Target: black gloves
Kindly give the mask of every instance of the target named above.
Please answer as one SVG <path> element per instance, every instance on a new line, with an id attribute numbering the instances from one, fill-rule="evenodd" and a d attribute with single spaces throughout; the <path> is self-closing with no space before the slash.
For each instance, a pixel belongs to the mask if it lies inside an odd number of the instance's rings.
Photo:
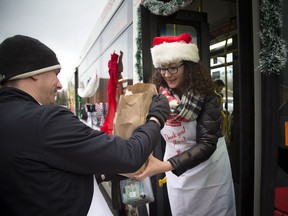
<path id="1" fill-rule="evenodd" d="M 161 94 L 155 96 L 153 96 L 148 113 L 146 120 L 147 121 L 152 117 L 154 117 L 158 119 L 161 125 L 161 129 L 163 128 L 165 123 L 169 116 L 170 112 L 170 108 L 168 100 L 165 95 Z"/>

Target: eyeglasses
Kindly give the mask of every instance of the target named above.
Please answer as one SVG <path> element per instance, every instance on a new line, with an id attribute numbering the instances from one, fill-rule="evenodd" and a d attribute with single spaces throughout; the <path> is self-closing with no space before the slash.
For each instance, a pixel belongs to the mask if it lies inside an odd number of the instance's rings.
<path id="1" fill-rule="evenodd" d="M 179 68 L 185 64 L 183 63 L 178 66 L 166 68 L 156 68 L 156 71 L 162 75 L 165 75 L 166 71 L 170 74 L 174 74 L 178 72 L 178 68 Z"/>

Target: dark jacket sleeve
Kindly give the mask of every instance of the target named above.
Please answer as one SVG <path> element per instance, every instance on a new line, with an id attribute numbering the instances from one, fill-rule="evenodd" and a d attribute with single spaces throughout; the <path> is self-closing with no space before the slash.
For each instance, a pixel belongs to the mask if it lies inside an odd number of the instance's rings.
<path id="1" fill-rule="evenodd" d="M 39 157 L 52 167 L 74 173 L 85 174 L 105 174 L 128 173 L 137 171 L 144 163 L 153 150 L 160 139 L 160 128 L 157 123 L 150 121 L 136 128 L 130 138 L 125 140 L 118 136 L 108 135 L 103 132 L 94 130 L 84 124 L 65 108 L 60 108 L 46 107 L 41 115 L 39 119 L 39 125 L 34 138 L 43 149 Z"/>
<path id="2" fill-rule="evenodd" d="M 221 136 L 220 127 L 222 119 L 221 116 L 221 109 L 218 97 L 213 95 L 214 96 L 207 96 L 205 99 L 204 104 L 201 110 L 201 112 L 197 119 L 197 126 L 196 130 L 197 136 L 196 140 L 197 144 L 180 154 L 168 159 L 174 168 L 173 173 L 178 176 L 179 176 L 188 170 L 196 166 L 210 158 L 216 149 L 218 138 Z"/>

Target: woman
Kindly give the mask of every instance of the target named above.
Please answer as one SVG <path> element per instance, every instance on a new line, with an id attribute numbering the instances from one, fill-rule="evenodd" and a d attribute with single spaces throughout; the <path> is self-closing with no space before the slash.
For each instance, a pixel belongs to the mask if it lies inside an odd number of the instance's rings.
<path id="1" fill-rule="evenodd" d="M 147 168 L 139 175 L 134 178 L 141 180 L 148 176 L 166 172 L 168 196 L 173 216 L 188 215 L 198 216 L 213 215 L 221 216 L 226 215 L 236 215 L 235 210 L 235 204 L 234 191 L 230 163 L 226 147 L 226 144 L 220 129 L 221 121 L 221 106 L 218 98 L 214 91 L 213 82 L 209 70 L 202 65 L 199 60 L 198 47 L 192 43 L 192 38 L 190 34 L 186 33 L 178 36 L 166 36 L 154 38 L 154 44 L 151 52 L 153 64 L 156 70 L 152 77 L 152 81 L 157 87 L 160 93 L 164 94 L 168 98 L 171 110 L 170 118 L 166 122 L 164 128 L 160 131 L 166 143 L 164 161 L 161 161 L 151 155 Z"/>

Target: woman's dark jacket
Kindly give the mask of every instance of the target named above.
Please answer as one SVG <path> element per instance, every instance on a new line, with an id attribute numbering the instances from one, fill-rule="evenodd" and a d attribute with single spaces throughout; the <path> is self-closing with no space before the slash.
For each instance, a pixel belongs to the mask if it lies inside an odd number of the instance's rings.
<path id="1" fill-rule="evenodd" d="M 94 130 L 83 123 L 71 112 L 66 108 L 56 105 L 41 105 L 29 95 L 22 91 L 4 86 L 0 91 L 0 200 L 0 211 L 1 215 L 39 216 L 43 215 L 56 216 L 86 216 L 90 205 L 93 193 L 93 174 L 129 173 L 138 170 L 147 159 L 160 139 L 160 128 L 157 123 L 150 121 L 136 129 L 129 140 L 124 140 L 116 136 L 108 136 L 102 132 Z"/>
<path id="2" fill-rule="evenodd" d="M 188 170 L 209 159 L 216 149 L 218 140 L 222 135 L 220 128 L 222 120 L 221 111 L 221 107 L 219 99 L 216 95 L 206 96 L 203 106 L 201 109 L 201 112 L 197 119 L 196 137 L 196 145 L 187 150 L 180 154 L 168 159 L 172 165 L 176 169 L 172 171 L 175 175 L 179 176 Z"/>

